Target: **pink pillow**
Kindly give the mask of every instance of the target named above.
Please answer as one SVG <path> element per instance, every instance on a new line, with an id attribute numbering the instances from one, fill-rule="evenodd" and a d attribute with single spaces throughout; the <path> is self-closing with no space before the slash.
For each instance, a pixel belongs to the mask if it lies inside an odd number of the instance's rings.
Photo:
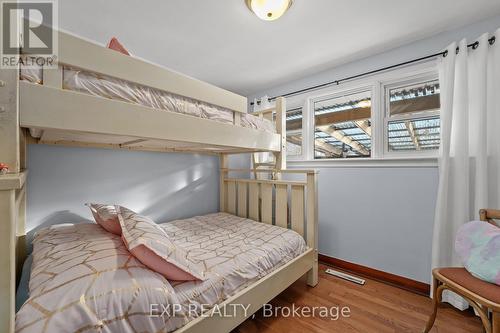
<path id="1" fill-rule="evenodd" d="M 118 219 L 117 212 L 114 205 L 110 205 L 90 203 L 84 204 L 89 207 L 93 215 L 96 222 L 107 231 L 117 235 L 121 235 L 122 233 L 120 223 Z"/>
<path id="2" fill-rule="evenodd" d="M 108 43 L 107 48 L 117 51 L 128 56 L 130 55 L 130 54 L 125 48 L 118 40 L 116 37 L 112 37 L 110 41 Z"/>
<path id="3" fill-rule="evenodd" d="M 205 280 L 205 273 L 200 265 L 189 260 L 187 251 L 173 242 L 161 227 L 151 220 L 132 211 L 120 206 L 115 206 L 122 231 L 122 240 L 131 254 L 149 268 L 157 272 L 170 280 L 182 281 L 201 280 Z"/>

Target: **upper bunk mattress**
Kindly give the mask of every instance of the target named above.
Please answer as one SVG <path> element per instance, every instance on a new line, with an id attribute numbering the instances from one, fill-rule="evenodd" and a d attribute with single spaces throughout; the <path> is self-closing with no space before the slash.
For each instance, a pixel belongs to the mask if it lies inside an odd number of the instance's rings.
<path id="1" fill-rule="evenodd" d="M 199 101 L 169 93 L 161 90 L 100 74 L 65 67 L 63 74 L 63 88 L 69 90 L 76 91 L 92 95 L 126 102 L 149 107 L 160 110 L 164 110 L 217 121 L 230 124 L 234 124 L 233 111 Z M 276 132 L 275 127 L 271 121 L 246 113 L 241 113 L 241 126 L 243 127 L 263 130 L 274 133 Z M 43 76 L 41 68 L 22 68 L 20 78 L 29 82 L 39 84 L 43 84 Z"/>
<path id="2" fill-rule="evenodd" d="M 174 242 L 188 250 L 188 259 L 205 265 L 208 280 L 195 282 L 172 282 L 144 266 L 128 252 L 119 236 L 109 233 L 95 223 L 57 225 L 38 232 L 34 240 L 33 263 L 29 285 L 30 297 L 16 315 L 16 333 L 53 332 L 170 332 L 184 325 L 201 314 L 202 310 L 219 303 L 306 251 L 307 247 L 302 237 L 296 232 L 279 227 L 253 221 L 224 213 L 218 213 L 160 224 Z M 169 306 L 171 310 L 158 316 L 152 309 L 162 310 Z"/>

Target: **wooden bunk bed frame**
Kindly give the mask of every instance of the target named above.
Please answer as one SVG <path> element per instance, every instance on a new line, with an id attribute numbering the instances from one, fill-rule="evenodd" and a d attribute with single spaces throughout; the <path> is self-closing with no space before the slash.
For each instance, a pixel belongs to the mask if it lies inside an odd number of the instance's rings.
<path id="1" fill-rule="evenodd" d="M 0 176 L 0 286 L 0 332 L 15 332 L 15 300 L 16 284 L 25 258 L 26 182 L 27 173 L 26 144 L 49 144 L 152 151 L 177 151 L 216 154 L 220 155 L 220 211 L 292 229 L 304 237 L 308 246 L 306 252 L 223 302 L 222 305 L 239 304 L 251 304 L 246 316 L 242 313 L 230 318 L 220 317 L 215 313 L 195 319 L 175 332 L 229 332 L 269 301 L 302 276 L 307 275 L 307 284 L 314 287 L 318 281 L 317 173 L 309 170 L 286 170 L 286 149 L 285 100 L 279 97 L 275 108 L 263 111 L 258 115 L 272 119 L 275 113 L 276 133 L 240 127 L 240 116 L 247 111 L 247 98 L 135 58 L 129 57 L 65 33 L 59 32 L 59 69 L 43 69 L 43 86 L 19 80 L 19 70 L 0 69 L 0 162 L 10 165 L 9 174 Z M 147 107 L 85 94 L 63 89 L 63 66 L 69 66 L 133 82 L 228 109 L 234 112 L 234 124 L 226 124 L 176 113 L 156 110 Z M 228 169 L 228 154 L 254 152 L 274 152 L 276 163 L 271 169 Z M 267 177 L 231 178 L 232 172 L 267 174 Z M 285 180 L 287 174 L 303 174 L 303 180 Z M 28 129 L 34 129 L 43 135 L 37 139 L 30 136 Z"/>

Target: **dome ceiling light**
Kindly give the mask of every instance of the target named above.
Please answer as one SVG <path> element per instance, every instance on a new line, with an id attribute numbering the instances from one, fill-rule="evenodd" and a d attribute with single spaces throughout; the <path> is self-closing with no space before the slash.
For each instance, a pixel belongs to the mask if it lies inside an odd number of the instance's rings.
<path id="1" fill-rule="evenodd" d="M 268 21 L 273 21 L 279 18 L 289 9 L 293 2 L 293 0 L 245 0 L 246 4 L 251 11 L 258 17 L 263 20 Z"/>

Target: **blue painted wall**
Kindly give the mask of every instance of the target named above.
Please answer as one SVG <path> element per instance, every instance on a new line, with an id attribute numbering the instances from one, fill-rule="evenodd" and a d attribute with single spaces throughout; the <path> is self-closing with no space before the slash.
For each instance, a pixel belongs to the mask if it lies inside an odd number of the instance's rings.
<path id="1" fill-rule="evenodd" d="M 87 202 L 97 202 L 123 205 L 142 214 L 148 215 L 156 221 L 160 222 L 214 212 L 218 211 L 219 203 L 219 162 L 216 156 L 190 154 L 145 152 L 41 145 L 29 145 L 28 149 L 27 230 L 30 235 L 36 230 L 44 226 L 56 223 L 75 223 L 92 218 L 88 208 L 83 205 Z"/>

